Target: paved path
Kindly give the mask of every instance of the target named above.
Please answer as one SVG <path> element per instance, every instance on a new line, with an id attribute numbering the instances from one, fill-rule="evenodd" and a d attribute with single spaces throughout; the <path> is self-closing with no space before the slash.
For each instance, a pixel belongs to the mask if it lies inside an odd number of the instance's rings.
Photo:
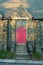
<path id="1" fill-rule="evenodd" d="M 19 63 L 0 63 L 0 65 L 43 65 L 43 64 L 39 64 L 31 63 L 21 63 L 23 64 Z"/>

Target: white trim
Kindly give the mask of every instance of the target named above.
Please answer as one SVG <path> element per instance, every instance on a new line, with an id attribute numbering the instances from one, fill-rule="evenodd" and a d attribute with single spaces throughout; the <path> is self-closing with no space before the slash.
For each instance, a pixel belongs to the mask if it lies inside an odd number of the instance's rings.
<path id="1" fill-rule="evenodd" d="M 15 19 L 27 19 L 28 20 L 30 18 L 26 17 L 13 17 L 13 16 L 10 18 Z"/>

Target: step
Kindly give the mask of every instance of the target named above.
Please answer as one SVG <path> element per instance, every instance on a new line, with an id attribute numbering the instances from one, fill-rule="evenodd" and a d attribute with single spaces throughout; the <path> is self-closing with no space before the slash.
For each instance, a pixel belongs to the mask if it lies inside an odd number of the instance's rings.
<path id="1" fill-rule="evenodd" d="M 27 50 L 26 44 L 17 44 L 16 47 L 16 51 L 15 56 L 16 54 L 16 59 L 30 59 L 30 57 Z"/>
<path id="2" fill-rule="evenodd" d="M 18 47 L 21 48 L 23 47 L 23 48 L 27 46 L 25 45 L 16 45 L 17 49 Z"/>
<path id="3" fill-rule="evenodd" d="M 22 57 L 27 57 L 28 56 L 29 58 L 29 54 L 16 54 L 16 58 L 17 56 Z"/>
<path id="4" fill-rule="evenodd" d="M 16 46 L 16 52 L 27 52 L 27 48 L 25 47 L 19 47 L 17 48 Z"/>
<path id="5" fill-rule="evenodd" d="M 16 52 L 21 53 L 19 52 L 23 53 L 27 53 L 27 51 L 28 53 L 27 48 L 16 48 Z"/>
<path id="6" fill-rule="evenodd" d="M 30 56 L 28 55 L 16 55 L 16 59 L 30 59 Z"/>
<path id="7" fill-rule="evenodd" d="M 27 53 L 16 53 L 16 55 L 30 55 Z"/>
<path id="8" fill-rule="evenodd" d="M 16 45 L 16 47 L 26 47 L 26 45 Z"/>
<path id="9" fill-rule="evenodd" d="M 20 57 L 16 57 L 17 60 L 30 60 L 30 58 L 28 58 L 26 57 L 27 58 L 22 57 L 24 58 Z"/>
<path id="10" fill-rule="evenodd" d="M 25 50 L 26 52 L 27 48 L 25 47 L 16 47 L 16 50 L 22 50 L 20 51 Z"/>
<path id="11" fill-rule="evenodd" d="M 18 46 L 25 45 L 27 44 L 22 44 L 24 43 L 20 44 L 15 44 Z"/>
<path id="12" fill-rule="evenodd" d="M 27 49 L 25 52 L 25 50 L 21 51 L 23 50 L 20 51 L 16 50 L 16 53 L 27 53 Z"/>

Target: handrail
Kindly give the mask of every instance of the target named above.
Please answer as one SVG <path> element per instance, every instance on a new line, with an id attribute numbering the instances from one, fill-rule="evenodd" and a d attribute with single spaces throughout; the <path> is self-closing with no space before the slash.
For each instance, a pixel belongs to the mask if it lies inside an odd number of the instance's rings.
<path id="1" fill-rule="evenodd" d="M 26 47 L 27 45 L 27 50 L 31 58 L 32 58 L 32 55 L 30 49 L 28 45 L 28 41 L 27 40 Z"/>
<path id="2" fill-rule="evenodd" d="M 26 43 L 28 53 L 30 54 L 30 50 L 28 46 L 28 40 Z"/>
<path id="3" fill-rule="evenodd" d="M 16 50 L 16 42 L 15 42 L 14 53 Z"/>

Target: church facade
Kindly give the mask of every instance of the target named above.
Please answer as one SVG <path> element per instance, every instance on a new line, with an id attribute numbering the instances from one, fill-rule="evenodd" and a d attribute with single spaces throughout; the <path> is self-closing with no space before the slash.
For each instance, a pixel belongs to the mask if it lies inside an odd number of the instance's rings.
<path id="1" fill-rule="evenodd" d="M 26 10 L 22 8 L 17 8 L 19 9 L 15 10 L 16 11 L 12 14 L 11 19 L 6 19 L 8 18 L 2 19 L 0 19 L 0 49 L 4 50 L 8 50 L 9 48 L 9 50 L 14 52 L 15 48 L 15 45 L 18 45 L 16 44 L 21 45 L 25 45 L 28 40 L 28 45 L 30 46 L 30 50 L 32 47 L 33 49 L 35 45 L 36 47 L 36 51 L 39 52 L 43 51 L 43 20 L 34 20 L 32 15 Z M 6 16 L 7 16 L 7 15 L 6 14 Z"/>

